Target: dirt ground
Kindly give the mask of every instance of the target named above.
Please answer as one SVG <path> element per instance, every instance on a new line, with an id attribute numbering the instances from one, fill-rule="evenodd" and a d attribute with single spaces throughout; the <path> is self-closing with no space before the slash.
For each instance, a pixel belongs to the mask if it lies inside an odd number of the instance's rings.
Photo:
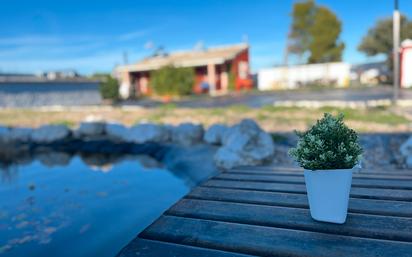
<path id="1" fill-rule="evenodd" d="M 245 118 L 251 118 L 255 120 L 266 130 L 272 132 L 289 132 L 295 130 L 303 130 L 310 126 L 326 112 L 336 113 L 344 113 L 347 124 L 359 132 L 412 132 L 412 119 L 409 114 L 401 109 L 385 108 L 357 109 L 326 107 L 313 109 L 293 107 L 280 107 L 266 106 L 259 108 L 255 108 L 239 105 L 222 108 L 178 108 L 173 105 L 165 105 L 155 108 L 131 107 L 113 107 L 109 106 L 97 107 L 53 108 L 21 109 L 0 109 L 0 124 L 4 126 L 15 126 L 36 127 L 46 124 L 63 124 L 71 127 L 75 127 L 84 120 L 102 120 L 110 122 L 119 122 L 129 126 L 141 122 L 150 122 L 176 125 L 183 122 L 190 122 L 201 123 L 206 127 L 215 123 L 234 124 Z"/>

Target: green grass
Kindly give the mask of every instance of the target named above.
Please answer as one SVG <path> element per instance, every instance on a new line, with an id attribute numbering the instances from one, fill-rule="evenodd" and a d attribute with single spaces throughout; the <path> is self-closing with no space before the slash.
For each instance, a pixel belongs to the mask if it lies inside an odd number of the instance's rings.
<path id="1" fill-rule="evenodd" d="M 175 110 L 177 107 L 177 105 L 173 103 L 165 103 L 167 104 L 163 104 L 159 106 L 159 110 L 161 111 L 165 111 L 166 112 Z"/>
<path id="2" fill-rule="evenodd" d="M 385 107 L 379 107 L 371 108 L 363 110 L 346 108 L 323 107 L 319 109 L 323 112 L 327 112 L 335 114 L 340 113 L 344 113 L 345 120 L 349 120 L 367 122 L 371 122 L 383 124 L 398 125 L 411 123 L 407 118 L 393 113 Z"/>
<path id="3" fill-rule="evenodd" d="M 63 125 L 68 127 L 72 127 L 71 128 L 75 126 L 75 123 L 73 121 L 65 120 L 59 120 L 51 122 L 52 125 Z"/>
<path id="4" fill-rule="evenodd" d="M 261 107 L 261 110 L 269 112 L 274 112 L 272 113 L 279 112 L 283 112 L 298 111 L 303 109 L 300 107 L 293 107 L 280 106 L 266 105 Z"/>

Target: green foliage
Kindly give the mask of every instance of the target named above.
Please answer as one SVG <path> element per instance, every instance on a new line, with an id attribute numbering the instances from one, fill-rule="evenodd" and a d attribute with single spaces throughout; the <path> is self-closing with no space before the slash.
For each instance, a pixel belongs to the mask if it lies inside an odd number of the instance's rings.
<path id="1" fill-rule="evenodd" d="M 338 40 L 341 32 L 341 23 L 334 13 L 328 8 L 321 6 L 317 6 L 313 0 L 308 0 L 301 2 L 295 3 L 292 14 L 292 18 L 293 20 L 289 37 L 288 51 L 291 53 L 296 54 L 301 58 L 305 55 L 310 57 L 305 62 L 312 63 L 319 63 L 341 61 L 344 44 Z"/>
<path id="2" fill-rule="evenodd" d="M 311 35 L 310 28 L 313 22 L 316 8 L 315 4 L 313 0 L 308 1 L 300 2 L 295 3 L 293 7 L 292 16 L 293 21 L 292 22 L 291 31 L 289 35 L 289 43 L 288 48 L 289 52 L 299 55 L 301 58 L 307 51 L 308 53 L 311 40 Z"/>
<path id="3" fill-rule="evenodd" d="M 50 122 L 50 124 L 55 125 L 63 125 L 67 127 L 74 127 L 75 123 L 73 121 L 67 120 L 55 120 L 57 121 Z"/>
<path id="4" fill-rule="evenodd" d="M 341 61 L 342 57 L 342 53 L 344 49 L 344 44 L 338 41 L 339 36 L 341 32 L 341 23 L 338 19 L 335 14 L 328 9 L 324 7 L 318 7 L 316 12 L 314 21 L 310 29 L 312 37 L 309 48 L 310 52 L 309 63 L 320 63 Z"/>
<path id="5" fill-rule="evenodd" d="M 100 92 L 103 99 L 110 99 L 115 100 L 119 98 L 119 85 L 117 80 L 111 76 L 109 75 L 100 75 L 97 78 L 101 80 L 100 88 Z"/>
<path id="6" fill-rule="evenodd" d="M 342 169 L 351 169 L 359 162 L 362 151 L 362 149 L 358 142 L 358 137 L 356 132 L 345 125 L 343 121 L 343 114 L 341 114 L 337 117 L 332 116 L 331 114 L 325 113 L 323 118 L 316 123 L 312 128 L 305 132 L 296 132 L 299 137 L 298 143 L 296 148 L 292 148 L 289 153 L 303 168 L 313 170 Z"/>
<path id="7" fill-rule="evenodd" d="M 393 19 L 390 17 L 383 19 L 379 20 L 373 27 L 369 29 L 367 33 L 363 38 L 359 46 L 358 45 L 358 50 L 364 53 L 368 56 L 374 56 L 380 54 L 384 54 L 387 58 L 387 62 L 391 68 L 393 45 Z M 412 38 L 412 21 L 410 21 L 405 17 L 401 15 L 401 24 L 400 31 L 401 41 L 408 38 Z"/>
<path id="8" fill-rule="evenodd" d="M 229 91 L 234 91 L 235 89 L 235 79 L 236 81 L 235 74 L 234 75 L 233 71 L 230 70 L 229 72 L 228 79 L 228 87 Z"/>
<path id="9" fill-rule="evenodd" d="M 157 95 L 167 96 L 166 95 L 172 96 L 176 96 L 187 95 L 191 94 L 195 79 L 195 73 L 193 68 L 178 68 L 171 66 L 166 66 L 162 68 L 151 72 L 151 79 L 150 83 L 154 91 Z"/>

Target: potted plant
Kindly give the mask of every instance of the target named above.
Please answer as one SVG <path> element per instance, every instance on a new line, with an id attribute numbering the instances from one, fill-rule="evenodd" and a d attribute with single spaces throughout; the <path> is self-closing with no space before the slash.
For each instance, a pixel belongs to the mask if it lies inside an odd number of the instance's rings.
<path id="1" fill-rule="evenodd" d="M 304 175 L 311 215 L 314 220 L 343 224 L 346 220 L 350 190 L 352 179 L 352 172 L 358 168 L 358 164 L 360 160 L 362 149 L 358 142 L 358 136 L 356 132 L 345 125 L 343 121 L 343 114 L 335 117 L 330 114 L 325 113 L 323 118 L 316 123 L 312 128 L 305 132 L 296 132 L 299 138 L 296 148 L 292 148 L 289 153 L 304 169 Z"/>

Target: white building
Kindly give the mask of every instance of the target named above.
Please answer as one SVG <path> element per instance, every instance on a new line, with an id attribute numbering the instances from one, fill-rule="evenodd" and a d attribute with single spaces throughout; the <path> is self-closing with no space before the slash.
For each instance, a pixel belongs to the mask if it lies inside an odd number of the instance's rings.
<path id="1" fill-rule="evenodd" d="M 351 66 L 349 64 L 340 62 L 334 63 L 312 64 L 305 65 L 286 66 L 263 69 L 258 72 L 258 86 L 259 90 L 286 89 L 292 89 L 301 86 L 313 83 L 328 84 L 333 84 L 342 87 L 348 85 L 350 80 L 350 70 Z"/>
<path id="2" fill-rule="evenodd" d="M 401 55 L 401 87 L 408 88 L 412 87 L 412 41 L 411 39 L 407 39 L 402 42 Z"/>

